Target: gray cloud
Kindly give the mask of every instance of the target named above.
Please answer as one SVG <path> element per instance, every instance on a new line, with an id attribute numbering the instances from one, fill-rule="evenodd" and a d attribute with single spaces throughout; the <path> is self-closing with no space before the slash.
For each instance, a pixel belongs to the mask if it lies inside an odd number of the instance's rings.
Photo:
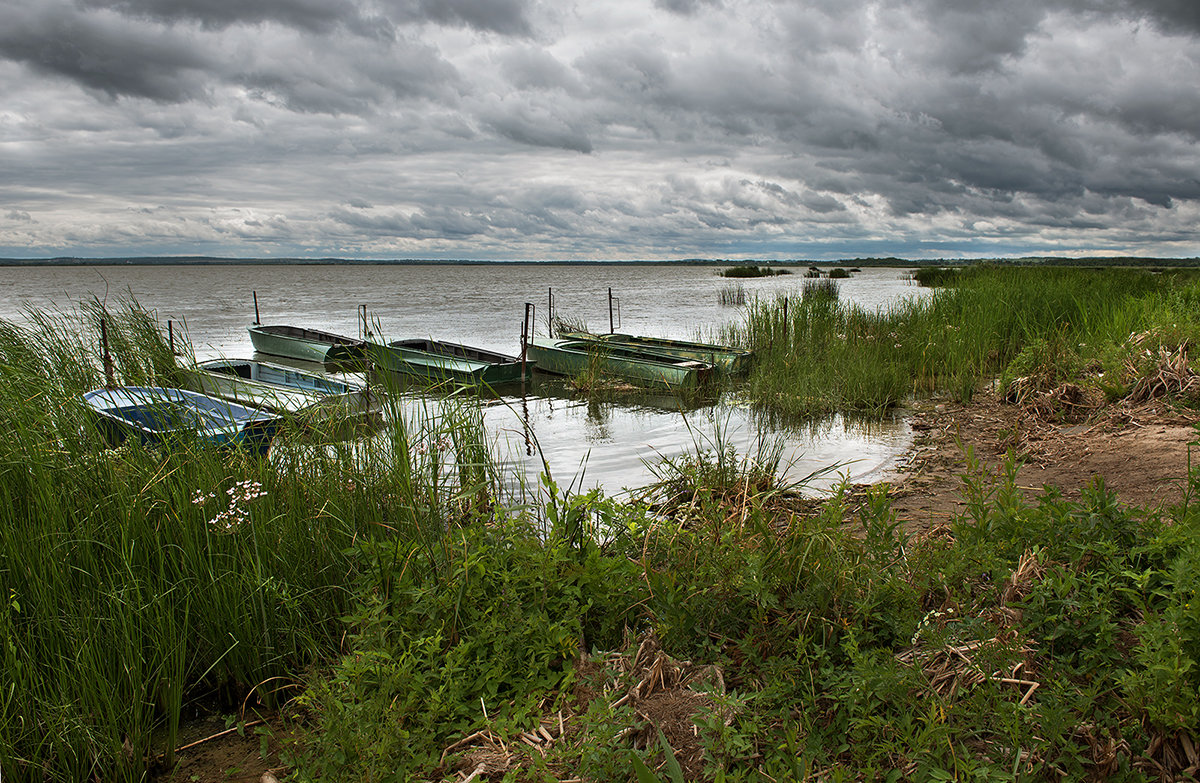
<path id="1" fill-rule="evenodd" d="M 139 17 L 167 23 L 186 22 L 198 22 L 205 28 L 217 30 L 240 24 L 257 24 L 269 22 L 315 32 L 326 32 L 341 26 L 364 32 L 373 29 L 378 33 L 381 20 L 367 17 L 349 0 L 242 0 L 82 0 L 83 7 L 113 10 L 128 16 Z"/>
<path id="2" fill-rule="evenodd" d="M 654 0 L 654 5 L 659 8 L 678 14 L 688 15 L 696 13 L 706 6 L 715 6 L 720 7 L 722 4 L 722 0 Z"/>
<path id="3" fill-rule="evenodd" d="M 36 255 L 37 248 L 99 252 L 300 252 L 327 255 L 560 257 L 832 254 L 975 249 L 1116 248 L 1122 252 L 1199 253 L 1200 109 L 1192 86 L 1200 80 L 1200 33 L 1192 3 L 1139 0 L 952 0 L 812 0 L 807 3 L 601 0 L 572 6 L 525 0 L 365 0 L 233 2 L 226 0 L 9 0 L 0 13 L 0 255 Z"/>
<path id="4" fill-rule="evenodd" d="M 531 35 L 533 28 L 529 15 L 527 0 L 388 0 L 393 15 L 407 22 L 421 21 L 454 26 L 462 26 L 481 31 L 492 32 L 504 35 L 522 37 Z"/>
<path id="5" fill-rule="evenodd" d="M 35 71 L 67 78 L 112 97 L 133 96 L 159 101 L 177 101 L 200 97 L 205 93 L 203 72 L 214 66 L 213 61 L 188 38 L 179 34 L 130 26 L 109 15 L 81 15 L 53 2 L 43 5 L 25 6 L 18 2 L 4 6 L 0 13 L 0 57 L 26 64 Z"/>

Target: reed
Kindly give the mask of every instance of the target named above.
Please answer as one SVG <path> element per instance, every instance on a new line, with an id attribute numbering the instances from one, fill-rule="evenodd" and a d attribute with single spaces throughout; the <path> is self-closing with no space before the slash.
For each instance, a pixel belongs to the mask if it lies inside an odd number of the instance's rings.
<path id="1" fill-rule="evenodd" d="M 776 268 L 767 266 L 745 265 L 725 268 L 720 274 L 721 277 L 728 278 L 753 278 L 786 275 L 791 274 L 791 270 L 780 268 Z"/>
<path id="2" fill-rule="evenodd" d="M 283 433 L 268 459 L 182 440 L 154 448 L 132 442 L 105 449 L 78 396 L 105 381 L 97 340 L 98 318 L 104 317 L 116 384 L 173 382 L 175 361 L 151 316 L 133 304 L 114 309 L 90 302 L 75 314 L 33 313 L 25 324 L 0 323 L 0 423 L 8 435 L 0 443 L 0 668 L 6 688 L 0 698 L 0 766 L 6 778 L 144 780 L 148 768 L 170 763 L 184 706 L 197 700 L 224 706 L 278 704 L 290 697 L 300 672 L 339 648 L 352 584 L 359 578 L 355 547 L 370 541 L 389 541 L 399 562 L 419 548 L 435 564 L 453 525 L 487 512 L 495 483 L 480 422 L 467 401 L 452 401 L 425 416 L 395 409 L 381 433 L 365 447 Z"/>
<path id="3" fill-rule="evenodd" d="M 741 306 L 745 304 L 746 300 L 746 292 L 744 287 L 739 283 L 734 285 L 722 287 L 719 292 L 719 303 L 723 306 Z"/>
<path id="4" fill-rule="evenodd" d="M 1003 374 L 1028 347 L 1051 338 L 1066 346 L 1056 378 L 1074 377 L 1085 368 L 1098 369 L 1108 384 L 1127 375 L 1131 333 L 1153 333 L 1156 344 L 1179 344 L 1200 337 L 1193 305 L 1197 283 L 1194 275 L 1158 275 L 1139 270 L 1033 269 L 982 266 L 953 273 L 928 299 L 906 299 L 886 310 L 870 312 L 805 287 L 801 300 L 760 300 L 750 304 L 744 321 L 724 330 L 721 340 L 755 349 L 761 355 L 749 383 L 750 392 L 759 405 L 788 413 L 809 415 L 838 411 L 883 411 L 919 394 L 943 393 L 968 401 L 983 381 Z"/>

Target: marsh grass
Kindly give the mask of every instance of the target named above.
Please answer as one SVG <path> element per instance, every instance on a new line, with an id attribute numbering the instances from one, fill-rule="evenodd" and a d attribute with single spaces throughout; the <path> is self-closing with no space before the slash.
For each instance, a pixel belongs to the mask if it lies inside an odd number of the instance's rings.
<path id="1" fill-rule="evenodd" d="M 739 307 L 745 304 L 746 300 L 746 292 L 744 287 L 740 283 L 730 286 L 725 286 L 720 289 L 718 297 L 719 304 L 726 307 L 733 306 Z"/>
<path id="2" fill-rule="evenodd" d="M 776 268 L 767 266 L 745 265 L 725 268 L 720 272 L 720 276 L 726 278 L 754 278 L 787 275 L 791 274 L 791 270 L 782 268 Z"/>
<path id="3" fill-rule="evenodd" d="M 478 412 L 467 399 L 451 399 L 428 418 L 394 414 L 369 444 L 296 438 L 285 430 L 268 459 L 183 438 L 153 448 L 134 441 L 109 449 L 86 415 L 78 395 L 105 382 L 97 338 L 99 317 L 105 319 L 116 384 L 174 384 L 176 363 L 152 316 L 133 304 L 110 309 L 92 301 L 73 314 L 33 313 L 24 323 L 0 323 L 0 469 L 0 662 L 6 684 L 0 702 L 0 765 L 6 778 L 140 780 L 157 764 L 170 765 L 185 704 L 200 700 L 225 709 L 279 705 L 292 697 L 299 673 L 339 648 L 352 585 L 360 578 L 353 548 L 365 541 L 390 541 L 397 563 L 417 556 L 436 565 L 454 526 L 489 515 L 497 483 Z"/>
<path id="4" fill-rule="evenodd" d="M 825 296 L 809 295 L 785 304 L 782 299 L 753 301 L 743 323 L 726 328 L 721 340 L 758 351 L 759 357 L 749 382 L 750 394 L 761 405 L 799 415 L 838 411 L 884 411 L 914 396 L 939 393 L 969 401 L 982 382 L 1005 373 L 1024 351 L 1026 355 L 1005 377 L 1042 368 L 1058 380 L 1088 372 L 1094 384 L 1105 384 L 1107 394 L 1121 396 L 1135 380 L 1129 372 L 1139 350 L 1195 343 L 1200 334 L 1195 305 L 1197 278 L 1192 274 L 1158 275 L 1139 270 L 1029 269 L 980 266 L 953 273 L 928 299 L 907 299 L 875 313 Z M 1147 331 L 1154 346 L 1130 346 L 1130 336 Z"/>
<path id="5" fill-rule="evenodd" d="M 827 278 L 812 280 L 805 280 L 802 288 L 801 301 L 812 301 L 817 299 L 838 300 L 840 292 L 839 286 L 833 279 Z"/>

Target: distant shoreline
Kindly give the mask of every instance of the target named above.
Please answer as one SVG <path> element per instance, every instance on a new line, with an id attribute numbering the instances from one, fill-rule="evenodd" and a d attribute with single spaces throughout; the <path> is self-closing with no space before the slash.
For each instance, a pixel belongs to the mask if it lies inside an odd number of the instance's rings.
<path id="1" fill-rule="evenodd" d="M 489 260 L 467 259 L 443 260 L 436 259 L 230 258 L 198 256 L 71 258 L 0 258 L 0 267 L 162 266 L 232 266 L 255 265 L 288 266 L 330 266 L 433 265 L 456 266 L 468 265 L 615 266 L 651 265 L 704 266 L 746 266 L 887 267 L 964 266 L 974 264 L 1093 266 L 1123 266 L 1183 268 L 1200 266 L 1200 257 L 1184 258 L 1150 258 L 1123 256 L 1093 257 L 1041 257 L 966 259 L 941 259 L 859 258 L 821 261 L 801 259 L 700 259 L 646 260 Z"/>

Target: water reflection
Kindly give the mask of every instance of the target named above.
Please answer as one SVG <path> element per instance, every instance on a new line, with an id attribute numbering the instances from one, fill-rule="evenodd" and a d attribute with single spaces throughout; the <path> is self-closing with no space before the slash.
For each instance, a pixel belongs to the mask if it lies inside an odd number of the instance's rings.
<path id="1" fill-rule="evenodd" d="M 684 397 L 646 391 L 598 397 L 576 393 L 560 379 L 535 374 L 531 384 L 500 390 L 430 389 L 403 376 L 373 377 L 371 382 L 395 395 L 397 409 L 409 422 L 423 422 L 414 434 L 436 426 L 446 410 L 478 405 L 488 441 L 508 488 L 517 493 L 537 484 L 537 475 L 548 469 L 559 486 L 585 490 L 598 486 L 610 495 L 640 488 L 655 480 L 651 467 L 684 454 L 733 448 L 743 458 L 778 450 L 787 480 L 798 481 L 812 474 L 822 474 L 808 485 L 813 492 L 825 489 L 845 477 L 852 481 L 873 481 L 885 477 L 895 458 L 910 443 L 910 429 L 900 418 L 838 415 L 822 418 L 791 418 L 765 412 L 740 400 L 734 388 L 704 397 Z M 312 371 L 320 365 L 304 365 Z"/>

